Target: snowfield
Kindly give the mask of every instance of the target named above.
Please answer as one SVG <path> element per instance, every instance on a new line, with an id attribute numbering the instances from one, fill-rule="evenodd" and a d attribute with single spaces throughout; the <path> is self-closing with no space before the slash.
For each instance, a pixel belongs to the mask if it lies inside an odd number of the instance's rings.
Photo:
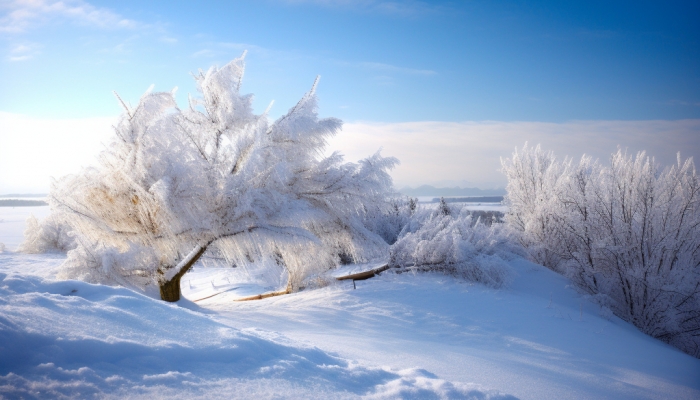
<path id="1" fill-rule="evenodd" d="M 493 289 L 437 274 L 386 273 L 368 280 L 355 282 L 320 279 L 318 288 L 257 301 L 233 302 L 234 288 L 256 284 L 264 288 L 270 278 L 245 283 L 241 271 L 196 267 L 182 279 L 184 300 L 171 304 L 122 288 L 53 279 L 65 256 L 60 254 L 29 255 L 13 252 L 22 240 L 23 222 L 30 213 L 43 218 L 49 207 L 0 208 L 0 240 L 7 248 L 0 255 L 0 398 L 353 398 L 594 399 L 700 399 L 700 361 L 644 334 L 578 294 L 564 277 L 518 257 L 509 263 L 517 274 L 512 284 L 502 289 Z"/>

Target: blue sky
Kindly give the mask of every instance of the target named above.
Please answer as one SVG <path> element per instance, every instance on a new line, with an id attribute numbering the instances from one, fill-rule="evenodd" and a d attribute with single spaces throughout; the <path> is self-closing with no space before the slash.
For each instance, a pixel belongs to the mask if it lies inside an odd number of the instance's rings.
<path id="1" fill-rule="evenodd" d="M 273 118 L 282 114 L 310 87 L 317 73 L 323 76 L 318 91 L 322 115 L 342 118 L 351 130 L 363 123 L 384 124 L 387 133 L 400 124 L 425 121 L 460 123 L 471 121 L 529 122 L 565 124 L 575 121 L 627 121 L 700 119 L 700 2 L 606 2 L 466 1 L 442 2 L 359 0 L 278 0 L 211 2 L 177 1 L 110 1 L 0 0 L 0 113 L 16 122 L 0 124 L 1 136 L 32 135 L 26 130 L 38 120 L 82 120 L 99 117 L 114 118 L 120 111 L 112 91 L 133 102 L 153 83 L 157 91 L 177 87 L 181 103 L 195 90 L 189 73 L 215 64 L 222 65 L 248 49 L 244 91 L 255 93 L 255 107 L 261 112 L 274 99 Z M 681 148 L 662 148 L 657 156 L 664 161 L 681 149 L 688 156 L 700 157 L 700 136 L 696 123 L 651 134 L 663 145 L 663 135 L 672 129 Z M 463 181 L 500 184 L 494 165 L 482 176 L 456 171 L 440 181 Z M 659 145 L 653 141 L 616 144 L 626 148 L 654 151 Z M 0 192 L 20 187 L 1 178 L 8 173 L 0 168 Z M 567 149 L 563 141 L 561 155 L 581 156 L 581 148 Z M 507 148 L 524 143 L 529 135 L 514 135 Z M 398 184 L 430 183 L 427 175 L 419 182 L 404 176 Z M 584 148 L 603 157 L 615 148 Z M 574 129 L 567 133 L 562 125 L 558 135 L 586 135 Z M 651 131 L 642 125 L 633 124 L 645 138 Z M 17 116 L 27 123 L 18 128 Z M 392 155 L 392 149 L 384 146 L 385 154 Z"/>

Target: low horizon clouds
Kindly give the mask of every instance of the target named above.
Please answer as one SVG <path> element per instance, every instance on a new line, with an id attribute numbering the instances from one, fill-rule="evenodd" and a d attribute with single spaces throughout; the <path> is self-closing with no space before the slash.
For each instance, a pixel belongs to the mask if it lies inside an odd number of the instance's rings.
<path id="1" fill-rule="evenodd" d="M 478 122 L 440 122 L 432 121 L 397 123 L 358 122 L 345 124 L 342 131 L 329 141 L 326 154 L 336 150 L 345 155 L 346 161 L 356 161 L 371 155 L 382 148 L 382 155 L 396 157 L 402 162 L 392 173 L 396 188 L 426 184 L 443 186 L 445 182 L 469 181 L 478 187 L 489 188 L 505 185 L 505 179 L 500 172 L 500 158 L 509 158 L 516 147 L 521 148 L 526 141 L 533 146 L 540 144 L 544 150 L 552 150 L 559 159 L 569 156 L 577 160 L 585 153 L 605 163 L 618 146 L 632 154 L 644 150 L 664 166 L 674 163 L 679 150 L 683 159 L 690 157 L 700 161 L 700 119 L 669 121 L 572 121 L 563 123 L 482 121 Z M 110 140 L 117 117 L 105 117 L 74 119 L 39 119 L 15 114 L 0 112 L 0 132 L 11 133 L 0 135 L 0 194 L 17 193 L 47 193 L 51 177 L 58 178 L 94 164 L 99 153 Z"/>
<path id="2" fill-rule="evenodd" d="M 396 188 L 449 181 L 469 181 L 482 188 L 503 187 L 507 181 L 499 171 L 501 158 L 510 158 L 516 147 L 521 149 L 527 141 L 532 147 L 540 144 L 545 151 L 553 151 L 557 159 L 572 158 L 577 161 L 586 153 L 606 165 L 611 154 L 619 148 L 633 155 L 640 151 L 645 151 L 664 167 L 676 163 L 676 155 L 679 151 L 683 160 L 692 157 L 697 163 L 700 159 L 700 119 L 683 120 L 621 121 L 571 121 L 562 123 L 542 122 L 507 122 L 491 121 L 469 122 L 426 122 L 386 123 L 362 122 L 345 124 L 341 133 L 329 141 L 329 150 L 339 150 L 348 161 L 356 161 L 372 154 L 381 148 L 383 156 L 395 156 L 402 162 L 392 173 Z"/>
<path id="3" fill-rule="evenodd" d="M 69 174 L 79 172 L 81 167 L 86 167 L 94 163 L 113 131 L 111 126 L 116 123 L 116 117 L 105 117 L 74 119 L 38 119 L 10 113 L 0 112 L 0 186 L 0 194 L 19 193 L 48 193 L 51 177 L 57 178 Z"/>

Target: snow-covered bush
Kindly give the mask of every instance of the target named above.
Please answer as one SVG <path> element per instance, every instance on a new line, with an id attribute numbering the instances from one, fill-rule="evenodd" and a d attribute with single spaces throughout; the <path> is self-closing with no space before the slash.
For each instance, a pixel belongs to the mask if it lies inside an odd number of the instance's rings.
<path id="1" fill-rule="evenodd" d="M 503 160 L 503 170 L 508 178 L 506 202 L 510 209 L 506 218 L 519 234 L 520 240 L 528 249 L 533 259 L 567 275 L 584 291 L 600 299 L 618 316 L 632 323 L 645 333 L 670 343 L 695 356 L 700 356 L 700 182 L 691 159 L 683 161 L 679 157 L 676 165 L 662 170 L 658 164 L 643 153 L 633 157 L 619 151 L 611 157 L 610 166 L 604 166 L 585 155 L 578 164 L 568 160 L 557 162 L 551 153 L 545 153 L 538 147 L 532 148 L 525 146 L 521 152 L 516 151 L 512 160 Z"/>
<path id="2" fill-rule="evenodd" d="M 516 231 L 528 233 L 518 236 L 519 243 L 527 248 L 529 254 L 533 261 L 557 271 L 560 260 L 557 252 L 552 250 L 548 244 L 555 242 L 560 238 L 554 228 L 551 210 L 555 207 L 556 199 L 555 190 L 562 178 L 563 166 L 556 162 L 553 152 L 544 152 L 539 147 L 532 149 L 526 145 L 521 152 L 517 150 L 513 153 L 512 160 L 502 160 L 504 172 L 508 178 L 507 195 L 503 200 L 510 211 L 507 215 L 507 221 Z"/>
<path id="3" fill-rule="evenodd" d="M 513 273 L 506 261 L 518 252 L 519 246 L 514 244 L 503 224 L 486 225 L 467 208 L 442 202 L 437 209 L 422 208 L 417 211 L 402 231 L 397 242 L 390 248 L 390 266 L 397 268 L 409 268 L 425 271 L 439 271 L 497 288 L 508 284 L 513 279 Z"/>
<path id="4" fill-rule="evenodd" d="M 32 215 L 26 220 L 26 227 L 24 233 L 24 240 L 20 245 L 18 250 L 25 253 L 31 253 L 35 254 L 55 251 L 58 252 L 66 252 L 76 247 L 74 238 L 71 234 L 70 226 L 55 215 L 51 215 L 41 221 Z"/>
<path id="5" fill-rule="evenodd" d="M 285 115 L 271 123 L 265 113 L 258 115 L 252 112 L 252 95 L 239 94 L 244 68 L 243 55 L 220 69 L 214 67 L 195 76 L 200 96 L 189 100 L 189 108 L 178 109 L 173 93 L 146 93 L 134 109 L 122 102 L 125 111 L 116 125 L 111 144 L 100 156 L 98 165 L 77 175 L 65 177 L 52 186 L 50 201 L 53 210 L 70 223 L 76 237 L 77 248 L 69 253 L 63 276 L 103 282 L 116 282 L 144 290 L 159 287 L 161 299 L 176 301 L 180 295 L 180 278 L 208 250 L 214 249 L 231 264 L 241 265 L 252 260 L 275 255 L 288 271 L 290 291 L 308 275 L 336 266 L 341 254 L 361 262 L 387 253 L 388 246 L 382 238 L 368 230 L 363 224 L 364 210 L 388 208 L 387 195 L 391 193 L 392 181 L 387 172 L 398 161 L 375 154 L 357 163 L 345 163 L 338 153 L 322 157 L 327 138 L 337 133 L 342 122 L 334 118 L 318 119 L 315 86 Z"/>
<path id="6" fill-rule="evenodd" d="M 365 208 L 363 222 L 368 229 L 381 237 L 390 245 L 396 242 L 401 231 L 406 226 L 417 209 L 418 203 L 417 199 L 411 198 L 404 198 L 394 197 L 389 200 L 389 207 L 374 207 L 370 209 Z"/>

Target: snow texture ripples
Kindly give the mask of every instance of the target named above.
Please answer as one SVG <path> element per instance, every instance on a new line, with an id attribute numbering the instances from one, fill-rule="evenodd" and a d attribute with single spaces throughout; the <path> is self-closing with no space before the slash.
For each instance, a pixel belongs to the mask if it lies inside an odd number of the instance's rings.
<path id="1" fill-rule="evenodd" d="M 449 382 L 421 369 L 392 370 L 367 366 L 343 359 L 312 346 L 302 345 L 276 333 L 254 329 L 235 329 L 216 322 L 202 310 L 196 311 L 152 299 L 129 290 L 75 281 L 50 281 L 37 277 L 0 273 L 0 397 L 17 398 L 139 398 L 143 397 L 210 398 L 215 397 L 238 398 L 358 398 L 450 398 L 505 399 L 513 397 L 466 384 Z"/>

